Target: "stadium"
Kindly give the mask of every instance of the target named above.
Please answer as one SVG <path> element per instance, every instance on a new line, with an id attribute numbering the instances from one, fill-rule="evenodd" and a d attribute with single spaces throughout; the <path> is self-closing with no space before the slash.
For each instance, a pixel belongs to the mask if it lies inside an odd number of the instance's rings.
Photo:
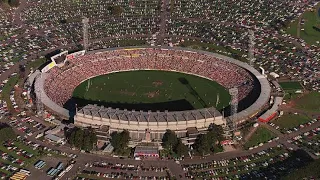
<path id="1" fill-rule="evenodd" d="M 71 54 L 64 52 L 51 58 L 52 62 L 43 68 L 41 72 L 36 72 L 35 91 L 37 98 L 49 109 L 67 118 L 73 117 L 75 125 L 79 126 L 99 128 L 107 125 L 109 133 L 126 129 L 130 132 L 130 137 L 135 140 L 141 140 L 145 138 L 146 132 L 150 133 L 150 140 L 160 139 L 167 129 L 174 130 L 179 137 L 185 137 L 188 128 L 196 128 L 200 131 L 208 128 L 210 124 L 214 123 L 220 125 L 226 125 L 226 119 L 231 119 L 235 122 L 240 123 L 257 114 L 269 100 L 271 88 L 266 78 L 251 66 L 238 60 L 217 54 L 204 51 L 197 51 L 184 48 L 160 47 L 138 47 L 133 48 L 114 48 L 85 52 L 84 51 Z M 153 70 L 171 72 L 177 72 L 196 76 L 216 82 L 227 90 L 234 88 L 238 89 L 237 101 L 238 107 L 238 112 L 234 114 L 230 113 L 230 106 L 224 107 L 218 111 L 214 105 L 202 108 L 198 108 L 175 111 L 167 110 L 148 110 L 136 108 L 131 108 L 127 109 L 123 108 L 101 106 L 96 104 L 88 104 L 77 108 L 75 103 L 72 97 L 75 89 L 81 84 L 95 77 L 103 75 L 132 71 L 140 71 L 145 70 L 149 71 Z"/>

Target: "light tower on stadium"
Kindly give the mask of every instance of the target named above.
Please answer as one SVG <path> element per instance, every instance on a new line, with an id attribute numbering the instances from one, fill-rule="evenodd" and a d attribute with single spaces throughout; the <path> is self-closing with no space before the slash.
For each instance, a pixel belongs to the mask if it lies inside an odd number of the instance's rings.
<path id="1" fill-rule="evenodd" d="M 249 37 L 249 46 L 248 55 L 250 67 L 251 65 L 252 67 L 255 60 L 254 53 L 254 48 L 255 40 L 254 31 L 250 28 L 248 29 Z"/>
<path id="2" fill-rule="evenodd" d="M 37 113 L 39 116 L 43 116 L 44 114 L 44 107 L 42 101 L 42 92 L 41 87 L 42 86 L 39 85 L 35 86 L 36 98 Z M 36 79 L 42 79 L 42 73 L 41 73 L 37 75 Z M 41 82 L 41 80 L 37 80 L 37 82 Z"/>
<path id="3" fill-rule="evenodd" d="M 89 44 L 88 29 L 89 19 L 85 17 L 85 18 L 82 19 L 83 27 L 83 46 L 85 51 L 87 51 Z"/>

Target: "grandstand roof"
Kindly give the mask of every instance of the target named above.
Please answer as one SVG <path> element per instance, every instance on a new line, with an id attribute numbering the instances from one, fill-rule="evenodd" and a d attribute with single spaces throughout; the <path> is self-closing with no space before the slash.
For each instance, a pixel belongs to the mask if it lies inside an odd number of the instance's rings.
<path id="1" fill-rule="evenodd" d="M 221 116 L 221 113 L 214 108 L 214 107 L 196 110 L 182 111 L 164 112 L 156 111 L 158 112 L 144 111 L 137 111 L 133 110 L 133 111 L 124 110 L 108 108 L 101 106 L 96 105 L 88 104 L 78 111 L 77 113 L 88 115 L 92 116 L 118 120 L 130 121 L 147 122 L 169 122 L 184 121 L 201 119 Z"/>

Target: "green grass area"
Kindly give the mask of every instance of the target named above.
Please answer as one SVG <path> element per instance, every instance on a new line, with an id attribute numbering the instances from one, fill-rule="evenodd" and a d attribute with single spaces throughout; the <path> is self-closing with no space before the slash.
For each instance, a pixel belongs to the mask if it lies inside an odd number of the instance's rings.
<path id="1" fill-rule="evenodd" d="M 181 73 L 164 71 L 133 71 L 127 72 L 115 73 L 96 77 L 86 81 L 79 85 L 74 91 L 73 96 L 76 97 L 78 105 L 84 105 L 89 103 L 103 105 L 106 107 L 116 107 L 125 109 L 146 110 L 179 110 L 196 109 L 213 106 L 216 106 L 217 94 L 219 94 L 219 100 L 217 105 L 217 109 L 221 109 L 229 104 L 230 100 L 230 96 L 227 90 L 216 82 L 196 76 Z"/>
<path id="2" fill-rule="evenodd" d="M 320 41 L 320 18 L 318 13 L 319 7 L 320 9 L 320 4 L 318 4 L 314 9 L 313 11 L 308 11 L 303 14 L 303 18 L 305 21 L 305 23 L 300 27 L 305 30 L 301 30 L 300 34 L 301 38 L 305 40 L 308 44 L 316 44 L 316 41 Z"/>
<path id="3" fill-rule="evenodd" d="M 295 100 L 296 108 L 303 110 L 307 112 L 320 112 L 320 93 L 315 91 L 313 91 Z"/>
<path id="4" fill-rule="evenodd" d="M 297 82 L 291 81 L 293 82 L 279 82 L 279 84 L 283 89 L 284 91 L 291 90 L 302 90 L 303 88 L 300 83 L 301 82 Z"/>
<path id="5" fill-rule="evenodd" d="M 35 69 L 36 69 L 46 62 L 47 60 L 44 58 L 39 58 L 39 59 L 32 61 L 28 62 L 27 67 L 26 65 L 26 69 L 32 69 L 30 68 Z"/>
<path id="6" fill-rule="evenodd" d="M 281 179 L 286 180 L 296 180 L 307 179 L 311 179 L 311 177 L 314 177 L 316 179 L 320 177 L 320 169 L 319 171 L 320 163 L 320 159 L 318 159 L 312 162 L 308 165 L 304 167 L 298 169 L 292 172 L 286 176 Z"/>
<path id="7" fill-rule="evenodd" d="M 12 105 L 10 99 L 10 93 L 11 91 L 14 87 L 18 81 L 19 77 L 16 75 L 17 76 L 13 76 L 8 79 L 8 81 L 3 88 L 1 94 L 1 99 L 7 102 L 7 105 L 9 110 L 12 109 Z"/>
<path id="8" fill-rule="evenodd" d="M 270 140 L 276 137 L 272 132 L 267 129 L 263 127 L 259 127 L 254 133 L 251 137 L 244 145 L 245 148 L 247 149 L 251 147 L 259 145 L 261 143 L 265 143 Z"/>
<path id="9" fill-rule="evenodd" d="M 240 51 L 233 49 L 229 47 L 220 46 L 214 45 L 216 44 L 202 42 L 198 41 L 185 41 L 179 44 L 181 45 L 178 46 L 185 47 L 186 47 L 194 49 L 207 51 L 217 53 L 221 53 L 217 51 L 223 51 L 229 53 L 231 53 L 231 55 L 225 54 L 224 55 L 233 57 L 234 58 L 241 61 L 246 62 L 247 62 L 247 59 L 242 57 L 242 56 L 244 53 Z"/>
<path id="10" fill-rule="evenodd" d="M 299 95 L 300 95 L 302 94 L 296 93 L 293 91 L 286 91 L 285 96 L 284 94 L 284 99 L 282 100 L 287 101 L 288 101 L 296 99 Z"/>
<path id="11" fill-rule="evenodd" d="M 304 115 L 298 114 L 297 115 L 293 114 L 286 114 L 282 116 L 273 121 L 273 123 L 279 126 L 282 130 L 286 130 L 291 129 L 298 126 L 302 124 L 304 124 L 310 121 L 311 121 L 311 119 Z"/>
<path id="12" fill-rule="evenodd" d="M 19 148 L 23 149 L 29 153 L 31 153 L 35 155 L 35 156 L 39 155 L 39 152 L 37 150 L 33 150 L 32 148 L 27 146 L 24 144 L 20 142 L 14 142 L 15 145 Z"/>
<path id="13" fill-rule="evenodd" d="M 297 37 L 297 32 L 298 20 L 294 20 L 296 21 L 291 22 L 287 28 L 286 31 L 287 34 L 290 34 L 294 36 L 295 37 Z"/>
<path id="14" fill-rule="evenodd" d="M 300 34 L 300 38 L 304 39 L 308 44 L 318 44 L 315 42 L 320 41 L 320 18 L 318 13 L 320 6 L 320 4 L 319 4 L 312 10 L 314 11 L 307 11 L 303 13 L 302 18 L 305 22 L 304 24 L 301 24 Z M 287 33 L 297 37 L 298 25 L 298 20 L 296 20 L 291 23 L 290 24 L 286 30 Z M 318 27 L 318 31 L 317 29 Z"/>
<path id="15" fill-rule="evenodd" d="M 15 167 L 18 168 L 24 168 L 34 164 L 39 158 L 39 152 L 37 151 L 32 150 L 31 148 L 24 145 L 19 142 L 14 142 L 14 145 L 15 143 L 17 147 L 27 151 L 27 152 L 32 153 L 35 155 L 31 158 L 26 158 L 21 155 L 16 154 L 16 151 L 12 150 L 13 149 L 9 150 L 7 148 L 2 145 L 0 145 L 0 151 L 7 153 L 7 154 L 13 156 L 11 157 L 17 158 L 24 161 L 24 164 L 21 166 L 20 166 L 17 164 L 12 163 L 11 161 L 2 159 L 0 157 L 0 163 L 4 163 Z M 7 176 L 8 177 L 9 177 L 14 173 L 4 170 L 3 171 L 0 167 L 0 172 L 4 172 Z"/>

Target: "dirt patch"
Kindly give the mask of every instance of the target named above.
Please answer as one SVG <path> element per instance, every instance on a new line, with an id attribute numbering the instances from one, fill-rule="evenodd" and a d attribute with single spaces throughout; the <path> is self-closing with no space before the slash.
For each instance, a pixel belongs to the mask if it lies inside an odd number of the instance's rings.
<path id="1" fill-rule="evenodd" d="M 292 108 L 296 107 L 297 103 L 297 100 L 301 99 L 301 98 L 309 93 L 310 92 L 306 92 L 302 94 L 301 94 L 294 99 L 288 102 L 288 106 Z"/>
<path id="2" fill-rule="evenodd" d="M 152 82 L 152 84 L 154 87 L 158 87 L 163 85 L 163 82 L 161 81 L 156 81 Z"/>
<path id="3" fill-rule="evenodd" d="M 135 94 L 137 93 L 124 90 L 122 90 L 121 89 L 120 94 L 131 96 L 137 95 Z"/>
<path id="4" fill-rule="evenodd" d="M 156 91 L 149 92 L 145 94 L 148 98 L 154 98 L 160 95 L 160 90 L 156 90 Z"/>

